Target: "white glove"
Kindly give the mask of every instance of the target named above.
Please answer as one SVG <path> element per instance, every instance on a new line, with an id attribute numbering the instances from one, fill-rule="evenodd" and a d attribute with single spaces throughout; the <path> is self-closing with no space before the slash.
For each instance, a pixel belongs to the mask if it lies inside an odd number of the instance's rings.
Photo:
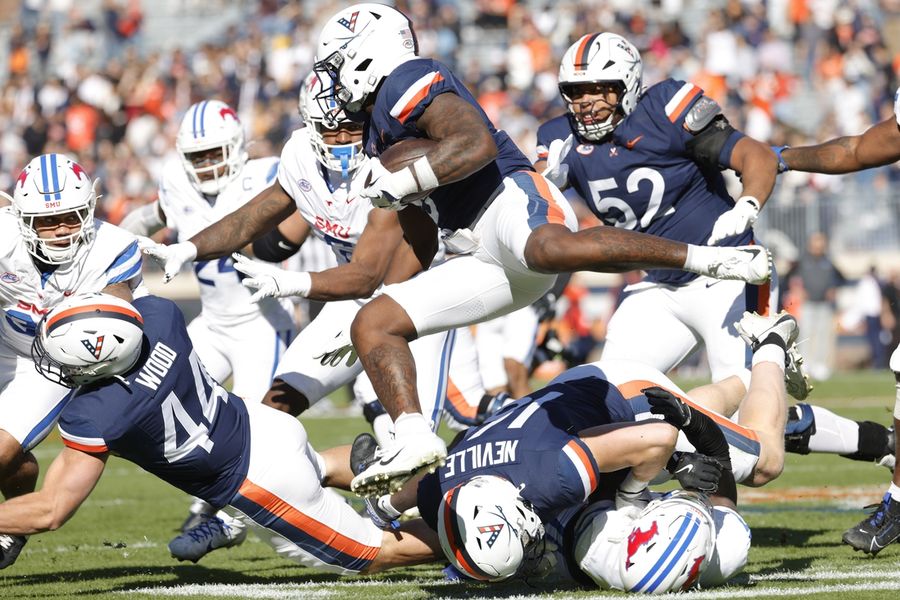
<path id="1" fill-rule="evenodd" d="M 760 208 L 759 200 L 751 196 L 741 196 L 732 209 L 720 215 L 714 224 L 710 237 L 707 244 L 712 246 L 726 238 L 741 234 L 748 230 L 757 220 Z"/>
<path id="2" fill-rule="evenodd" d="M 385 168 L 376 157 L 369 161 L 371 170 L 367 179 L 368 185 L 359 192 L 360 196 L 368 200 L 376 207 L 391 210 L 400 210 L 410 202 L 402 201 L 412 194 L 421 191 L 409 166 L 392 173 Z"/>
<path id="3" fill-rule="evenodd" d="M 306 297 L 311 287 L 311 278 L 310 273 L 286 271 L 276 266 L 251 259 L 235 252 L 232 256 L 235 262 L 234 269 L 247 276 L 241 281 L 245 287 L 257 289 L 250 297 L 251 302 L 257 302 L 267 297 L 279 297 L 301 296 Z"/>
<path id="4" fill-rule="evenodd" d="M 552 141 L 548 149 L 548 153 L 546 161 L 546 166 L 542 175 L 551 181 L 556 186 L 561 189 L 567 185 L 567 181 L 569 169 L 569 165 L 563 162 L 565 158 L 571 150 L 574 143 L 574 135 L 570 134 L 565 140 L 556 139 Z"/>
<path id="5" fill-rule="evenodd" d="M 138 238 L 138 242 L 143 253 L 150 256 L 160 264 L 164 270 L 164 282 L 167 283 L 173 279 L 180 271 L 184 265 L 194 261 L 197 255 L 197 247 L 190 241 L 170 245 L 158 244 L 148 238 L 144 238 L 145 242 Z M 149 242 L 153 245 L 141 245 L 145 243 Z"/>

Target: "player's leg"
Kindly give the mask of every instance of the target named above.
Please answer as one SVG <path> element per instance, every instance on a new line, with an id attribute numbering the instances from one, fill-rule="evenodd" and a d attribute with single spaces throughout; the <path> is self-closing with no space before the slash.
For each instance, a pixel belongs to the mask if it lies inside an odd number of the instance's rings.
<path id="1" fill-rule="evenodd" d="M 480 323 L 475 328 L 475 343 L 477 351 L 478 368 L 484 385 L 488 393 L 495 394 L 501 392 L 508 392 L 508 376 L 503 366 L 504 324 L 509 315 L 505 315 Z"/>
<path id="2" fill-rule="evenodd" d="M 299 333 L 286 350 L 276 369 L 273 383 L 263 400 L 264 404 L 296 416 L 330 393 L 353 380 L 363 370 L 350 339 L 350 324 L 361 306 L 355 301 L 328 302 L 317 317 Z"/>
<path id="3" fill-rule="evenodd" d="M 274 324 L 260 315 L 250 321 L 231 327 L 220 336 L 222 347 L 227 354 L 232 368 L 233 376 L 232 392 L 250 402 L 260 402 L 270 388 L 276 369 L 296 333 L 291 323 L 282 323 L 287 328 L 278 328 L 278 324 Z"/>
<path id="4" fill-rule="evenodd" d="M 457 431 L 479 424 L 495 411 L 509 398 L 509 394 L 502 392 L 491 394 L 486 390 L 479 368 L 479 355 L 470 327 L 461 327 L 456 330 L 456 340 L 452 354 L 445 406 L 445 421 L 450 428 Z"/>
<path id="5" fill-rule="evenodd" d="M 673 299 L 672 293 L 657 285 L 647 282 L 642 282 L 625 289 L 626 296 L 611 318 L 607 330 L 607 337 L 600 360 L 623 360 L 638 361 L 662 372 L 667 372 L 685 359 L 695 348 L 699 339 L 696 333 L 679 319 Z"/>
<path id="6" fill-rule="evenodd" d="M 38 474 L 38 465 L 31 450 L 46 437 L 56 422 L 70 390 L 46 379 L 37 372 L 32 361 L 19 356 L 4 344 L 0 343 L 0 492 L 7 499 L 35 491 Z M 14 563 L 27 538 L 23 536 L 0 535 L 0 543 L 4 548 L 4 562 L 6 567 Z"/>
<path id="7" fill-rule="evenodd" d="M 847 530 L 843 536 L 843 542 L 849 544 L 856 550 L 875 555 L 888 545 L 895 542 L 900 536 L 900 470 L 895 469 L 891 483 L 881 502 L 871 514 L 857 525 Z M 894 432 L 900 425 L 900 346 L 893 353 L 890 359 L 889 365 L 896 379 L 896 399 L 893 413 L 894 421 Z M 895 439 L 895 455 L 900 449 L 900 443 Z"/>
<path id="8" fill-rule="evenodd" d="M 190 339 L 196 353 L 209 374 L 218 382 L 225 382 L 232 374 L 232 367 L 225 349 L 226 342 L 223 335 L 214 332 L 206 318 L 201 314 L 191 321 L 187 328 Z"/>
<path id="9" fill-rule="evenodd" d="M 528 395 L 531 391 L 529 383 L 529 370 L 535 349 L 539 326 L 538 315 L 533 306 L 529 305 L 507 315 L 504 321 L 503 333 L 504 342 L 502 357 L 507 376 L 510 395 L 514 398 L 519 398 Z"/>
<path id="10" fill-rule="evenodd" d="M 823 407 L 802 403 L 798 403 L 789 409 L 785 433 L 785 451 L 799 454 L 820 453 L 837 454 L 849 459 L 876 463 L 893 470 L 895 461 L 894 448 L 894 429 L 871 421 L 854 421 Z"/>

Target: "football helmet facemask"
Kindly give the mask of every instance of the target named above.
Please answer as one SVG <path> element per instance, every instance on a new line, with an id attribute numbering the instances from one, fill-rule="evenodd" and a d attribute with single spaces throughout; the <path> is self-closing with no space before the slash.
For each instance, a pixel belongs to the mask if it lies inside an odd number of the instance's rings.
<path id="1" fill-rule="evenodd" d="M 18 176 L 11 201 L 12 207 L 19 220 L 19 227 L 28 252 L 38 260 L 46 264 L 59 265 L 72 261 L 82 246 L 90 246 L 95 236 L 94 219 L 94 210 L 97 198 L 96 189 L 97 180 L 93 181 L 79 164 L 62 154 L 45 154 L 32 159 Z M 77 224 L 77 231 L 53 237 L 40 237 L 38 227 L 54 230 L 65 224 L 70 228 Z"/>
<path id="2" fill-rule="evenodd" d="M 328 127 L 335 128 L 343 111 L 348 118 L 359 120 L 369 95 L 376 90 L 384 78 L 400 64 L 417 56 L 418 46 L 410 20 L 400 11 L 382 4 L 364 3 L 350 6 L 337 13 L 326 22 L 319 37 L 314 70 L 326 85 L 316 96 Z"/>
<path id="3" fill-rule="evenodd" d="M 487 475 L 476 477 L 448 491 L 440 503 L 438 517 L 439 540 L 446 556 L 457 569 L 471 578 L 486 581 L 500 581 L 516 575 L 525 560 L 538 546 L 544 535 L 544 525 L 529 503 L 520 496 L 519 491 L 511 482 L 501 477 Z"/>
<path id="4" fill-rule="evenodd" d="M 336 110 L 337 122 L 334 127 L 327 126 L 324 112 L 318 98 L 323 90 L 322 82 L 318 74 L 314 72 L 308 75 L 301 89 L 299 103 L 299 112 L 308 132 L 310 142 L 315 152 L 317 160 L 327 169 L 334 172 L 341 172 L 344 178 L 363 164 L 366 158 L 362 147 L 362 131 L 360 125 L 345 118 L 332 99 L 330 103 L 332 109 Z M 351 131 L 355 141 L 343 144 L 330 144 L 325 142 L 323 135 L 328 130 L 340 129 L 345 128 Z"/>
<path id="5" fill-rule="evenodd" d="M 32 358 L 37 369 L 44 377 L 56 383 L 72 388 L 125 373 L 133 367 L 140 356 L 143 342 L 143 320 L 141 314 L 129 303 L 115 296 L 102 293 L 89 293 L 70 297 L 49 312 L 39 323 L 31 351 Z"/>
<path id="6" fill-rule="evenodd" d="M 248 158 L 246 150 L 243 128 L 234 109 L 223 102 L 215 100 L 197 102 L 188 109 L 181 123 L 176 139 L 176 147 L 181 157 L 183 166 L 194 188 L 202 194 L 213 196 L 222 192 L 230 182 L 237 178 Z"/>
<path id="7" fill-rule="evenodd" d="M 589 141 L 600 141 L 613 131 L 622 117 L 631 114 L 635 108 L 642 92 L 642 64 L 640 55 L 636 48 L 623 37 L 612 33 L 586 34 L 567 49 L 561 63 L 559 73 L 559 89 L 566 103 L 570 119 L 578 136 Z M 597 107 L 597 101 L 576 111 L 575 106 L 582 104 L 576 100 L 583 85 L 615 84 L 618 91 L 618 102 L 609 116 L 601 122 L 595 122 L 594 115 L 602 107 Z"/>

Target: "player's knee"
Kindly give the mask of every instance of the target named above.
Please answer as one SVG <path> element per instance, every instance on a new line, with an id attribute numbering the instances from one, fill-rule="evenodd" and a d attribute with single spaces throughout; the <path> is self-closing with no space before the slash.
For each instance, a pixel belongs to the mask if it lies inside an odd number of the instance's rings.
<path id="1" fill-rule="evenodd" d="M 20 443 L 11 435 L 5 431 L 0 430 L 0 474 L 5 474 L 8 470 L 16 468 L 25 458 L 26 454 Z"/>
<path id="2" fill-rule="evenodd" d="M 370 302 L 358 312 L 351 325 L 350 333 L 352 342 L 358 350 L 361 346 L 368 346 L 372 344 L 373 340 L 385 336 L 398 336 L 413 340 L 415 336 L 415 329 L 405 311 L 394 301 L 390 297 L 382 296 Z"/>
<path id="3" fill-rule="evenodd" d="M 275 379 L 272 385 L 262 400 L 263 404 L 295 416 L 299 415 L 309 408 L 310 402 L 306 396 L 282 380 Z"/>
<path id="4" fill-rule="evenodd" d="M 765 456 L 761 456 L 753 472 L 753 475 L 750 482 L 743 482 L 747 485 L 755 487 L 764 485 L 778 478 L 782 472 L 784 467 L 784 451 L 776 450 L 772 452 L 768 452 Z"/>
<path id="5" fill-rule="evenodd" d="M 567 250 L 572 233 L 566 228 L 558 225 L 543 225 L 531 232 L 525 246 L 524 255 L 528 267 L 534 271 L 544 273 L 557 273 L 565 270 Z"/>

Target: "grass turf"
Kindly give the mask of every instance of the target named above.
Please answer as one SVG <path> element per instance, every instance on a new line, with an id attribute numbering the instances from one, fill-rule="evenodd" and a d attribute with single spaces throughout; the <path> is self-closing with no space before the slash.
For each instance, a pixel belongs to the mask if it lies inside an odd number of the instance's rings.
<path id="1" fill-rule="evenodd" d="M 198 598 L 363 598 L 586 597 L 598 594 L 569 587 L 513 582 L 489 586 L 445 583 L 439 566 L 408 568 L 373 577 L 342 578 L 297 566 L 274 555 L 267 546 L 251 537 L 241 547 L 212 553 L 197 564 L 178 563 L 169 557 L 166 545 L 186 514 L 188 497 L 121 459 L 112 458 L 98 487 L 74 518 L 59 531 L 32 537 L 16 565 L 0 573 L 0 597 L 7 599 L 30 598 Z M 862 518 L 861 505 L 878 500 L 890 477 L 884 468 L 830 456 L 789 456 L 783 477 L 759 491 L 742 490 L 742 510 L 753 531 L 753 545 L 747 570 L 730 587 L 681 595 L 702 598 L 799 598 L 814 595 L 818 598 L 860 599 L 894 597 L 900 589 L 900 545 L 890 547 L 873 561 L 839 543 L 842 531 Z M 854 419 L 889 423 L 894 393 L 891 374 L 865 372 L 841 375 L 818 386 L 811 400 Z M 314 446 L 321 448 L 348 442 L 365 426 L 360 418 L 312 418 L 304 420 Z M 45 469 L 62 446 L 54 436 L 37 448 L 38 459 Z"/>

